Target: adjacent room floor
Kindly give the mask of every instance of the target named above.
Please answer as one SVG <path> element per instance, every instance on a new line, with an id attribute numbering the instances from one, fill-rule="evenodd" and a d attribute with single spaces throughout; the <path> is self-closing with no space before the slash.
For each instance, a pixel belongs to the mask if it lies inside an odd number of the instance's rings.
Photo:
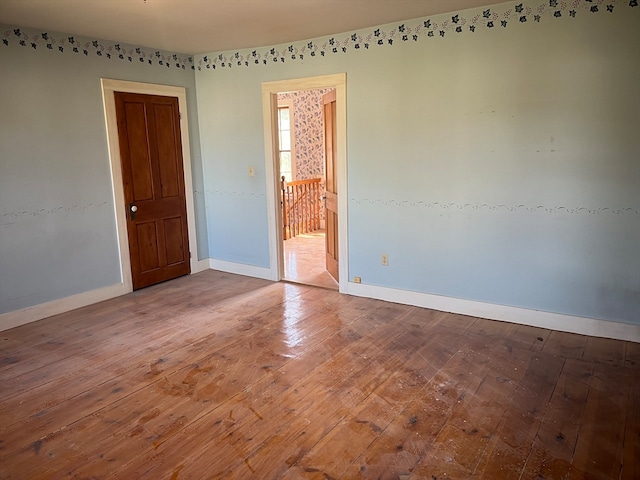
<path id="1" fill-rule="evenodd" d="M 325 235 L 324 231 L 316 231 L 316 232 L 301 234 L 284 241 L 284 278 L 288 281 L 338 290 L 338 284 L 326 270 L 325 247 Z"/>
<path id="2" fill-rule="evenodd" d="M 585 479 L 640 479 L 640 344 L 575 335 L 343 295 L 330 290 L 206 271 L 81 309 L 0 333 L 0 477 L 8 479 L 68 478 L 177 479 L 185 478 L 328 479 Z"/>

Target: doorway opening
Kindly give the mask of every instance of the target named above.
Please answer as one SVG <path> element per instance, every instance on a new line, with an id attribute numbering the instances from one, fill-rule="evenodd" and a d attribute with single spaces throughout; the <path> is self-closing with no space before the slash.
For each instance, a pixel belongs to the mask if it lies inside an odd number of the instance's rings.
<path id="1" fill-rule="evenodd" d="M 267 184 L 267 198 L 270 211 L 269 228 L 271 275 L 274 280 L 286 280 L 345 291 L 347 275 L 346 234 L 346 74 L 338 74 L 319 77 L 263 83 L 263 108 L 265 132 L 265 149 Z M 330 121 L 325 121 L 328 114 Z"/>
<path id="2" fill-rule="evenodd" d="M 325 136 L 325 127 L 323 97 L 336 89 L 322 89 L 296 91 L 277 94 L 278 161 L 280 184 L 280 200 L 282 208 L 283 272 L 283 279 L 288 281 L 324 287 L 337 290 L 338 285 L 336 278 L 327 270 L 326 263 L 325 203 L 326 199 Z"/>

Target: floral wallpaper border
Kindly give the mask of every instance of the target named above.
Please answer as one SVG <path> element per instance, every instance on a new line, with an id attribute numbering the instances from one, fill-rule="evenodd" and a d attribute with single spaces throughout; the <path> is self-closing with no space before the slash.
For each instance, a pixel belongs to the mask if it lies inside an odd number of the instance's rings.
<path id="1" fill-rule="evenodd" d="M 611 14 L 621 9 L 638 7 L 639 0 L 538 0 L 537 5 L 535 1 L 501 5 L 483 10 L 479 13 L 475 10 L 439 15 L 429 18 L 401 23 L 395 26 L 377 27 L 339 36 L 328 37 L 324 40 L 293 43 L 283 47 L 264 47 L 228 53 L 213 54 L 201 56 L 195 65 L 193 56 L 134 46 L 104 40 L 83 38 L 61 33 L 43 32 L 4 25 L 2 35 L 2 46 L 17 45 L 35 50 L 44 49 L 61 54 L 70 53 L 87 57 L 94 56 L 109 60 L 140 63 L 184 70 L 214 70 L 223 68 L 244 67 L 302 61 L 306 58 L 346 53 L 351 50 L 365 51 L 369 49 L 395 45 L 405 42 L 417 42 L 433 38 L 442 38 L 451 34 L 473 33 L 482 28 L 505 28 L 532 22 L 537 23 L 544 21 L 568 17 L 574 19 L 583 14 Z"/>
<path id="2" fill-rule="evenodd" d="M 44 49 L 61 54 L 73 54 L 87 57 L 94 56 L 109 60 L 140 63 L 184 70 L 194 70 L 193 57 L 181 54 L 146 48 L 127 45 L 121 43 L 102 40 L 94 40 L 58 33 L 41 32 L 36 34 L 34 30 L 22 28 L 13 28 L 4 26 L 5 30 L 2 33 L 2 45 L 6 47 L 13 45 L 17 45 L 35 50 Z"/>
<path id="3" fill-rule="evenodd" d="M 122 44 L 106 40 L 94 40 L 61 33 L 39 32 L 29 29 L 8 27 L 2 34 L 2 46 L 17 45 L 35 50 L 44 49 L 61 54 L 72 53 L 78 55 L 102 57 L 107 60 L 113 60 L 187 70 L 214 70 L 222 68 L 243 67 L 301 61 L 306 58 L 346 53 L 351 50 L 365 51 L 370 49 L 406 42 L 417 42 L 432 38 L 442 38 L 449 35 L 475 32 L 481 28 L 505 28 L 530 22 L 539 23 L 550 19 L 575 18 L 584 14 L 610 14 L 621 9 L 638 7 L 639 0 L 544 0 L 536 5 L 532 2 L 523 2 L 512 4 L 502 4 L 496 7 L 484 9 L 480 14 L 475 10 L 446 14 L 385 27 L 376 27 L 349 34 L 329 37 L 325 40 L 293 43 L 283 47 L 265 47 L 234 52 L 200 56 L 196 65 L 193 56 Z"/>
<path id="4" fill-rule="evenodd" d="M 587 14 L 612 13 L 626 7 L 633 8 L 638 7 L 638 0 L 545 0 L 541 2 L 521 2 L 511 6 L 505 4 L 485 9 L 479 14 L 477 9 L 458 13 L 454 12 L 386 27 L 373 27 L 369 30 L 329 37 L 325 40 L 292 43 L 279 49 L 275 47 L 263 47 L 259 49 L 250 49 L 227 54 L 204 55 L 197 62 L 196 67 L 198 71 L 237 67 L 244 67 L 302 61 L 306 58 L 347 53 L 352 50 L 365 51 L 373 48 L 386 47 L 405 42 L 415 42 L 465 33 L 472 34 L 479 29 L 505 28 L 532 22 L 537 23 L 566 17 L 574 19 L 580 15 Z"/>

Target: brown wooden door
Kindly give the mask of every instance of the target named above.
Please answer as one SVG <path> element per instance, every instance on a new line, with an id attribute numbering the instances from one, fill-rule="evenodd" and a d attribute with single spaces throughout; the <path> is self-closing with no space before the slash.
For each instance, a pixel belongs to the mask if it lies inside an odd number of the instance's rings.
<path id="1" fill-rule="evenodd" d="M 333 90 L 323 96 L 325 164 L 326 186 L 325 216 L 326 232 L 326 269 L 338 282 L 339 278 L 338 237 L 338 207 L 337 167 L 336 114 L 336 92 Z"/>
<path id="2" fill-rule="evenodd" d="M 128 213 L 128 232 L 133 288 L 137 289 L 190 273 L 190 262 L 181 140 L 180 132 L 178 98 L 115 92 L 116 109 L 126 209 Z"/>

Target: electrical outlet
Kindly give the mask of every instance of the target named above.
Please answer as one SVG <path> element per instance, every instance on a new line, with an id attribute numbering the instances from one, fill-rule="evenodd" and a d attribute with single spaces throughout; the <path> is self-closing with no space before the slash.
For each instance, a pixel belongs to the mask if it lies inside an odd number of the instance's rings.
<path id="1" fill-rule="evenodd" d="M 389 266 L 389 258 L 388 254 L 384 253 L 381 256 L 381 264 L 384 266 Z"/>
<path id="2" fill-rule="evenodd" d="M 361 283 L 361 277 L 357 276 L 356 276 L 353 278 L 353 282 L 356 283 Z"/>

